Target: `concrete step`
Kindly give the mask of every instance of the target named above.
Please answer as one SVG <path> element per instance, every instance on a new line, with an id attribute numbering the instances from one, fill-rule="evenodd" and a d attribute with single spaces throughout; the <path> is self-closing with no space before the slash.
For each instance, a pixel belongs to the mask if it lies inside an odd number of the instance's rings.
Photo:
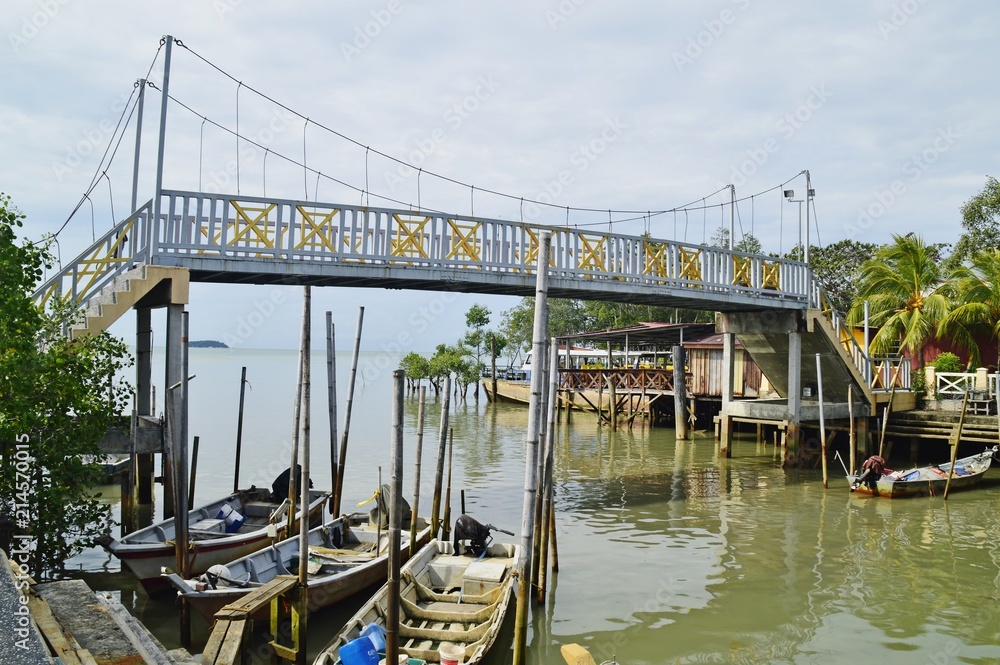
<path id="1" fill-rule="evenodd" d="M 188 303 L 189 283 L 188 269 L 148 265 L 142 265 L 121 274 L 103 289 L 88 300 L 82 317 L 70 330 L 70 335 L 74 339 L 84 335 L 100 333 L 109 327 L 123 315 L 157 290 L 164 291 L 161 285 L 168 283 L 165 293 L 160 293 L 150 302 L 144 303 L 149 306 L 162 306 L 168 304 L 184 304 Z"/>

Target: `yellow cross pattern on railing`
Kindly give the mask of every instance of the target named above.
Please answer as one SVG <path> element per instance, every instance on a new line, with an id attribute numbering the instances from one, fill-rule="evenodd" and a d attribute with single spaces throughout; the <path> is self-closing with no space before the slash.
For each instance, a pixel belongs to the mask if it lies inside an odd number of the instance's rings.
<path id="1" fill-rule="evenodd" d="M 644 255 L 644 265 L 643 274 L 664 278 L 669 276 L 667 268 L 667 253 L 668 245 L 663 243 L 656 243 L 643 241 Z"/>
<path id="2" fill-rule="evenodd" d="M 430 217 L 425 216 L 417 219 L 405 219 L 399 214 L 393 214 L 396 224 L 397 231 L 392 241 L 391 256 L 398 257 L 429 258 L 423 245 L 426 234 L 424 230 L 425 225 L 430 221 Z"/>
<path id="3" fill-rule="evenodd" d="M 110 269 L 111 265 L 131 262 L 131 256 L 123 256 L 127 240 L 127 234 L 131 232 L 135 221 L 134 216 L 124 225 L 119 233 L 108 246 L 100 245 L 86 258 L 80 260 L 78 264 L 79 268 L 74 277 L 75 282 L 74 287 L 70 292 L 75 292 L 77 301 L 82 301 L 89 292 L 97 280 L 104 276 Z M 42 297 L 40 303 L 43 307 L 54 293 L 58 283 L 55 283 Z"/>
<path id="4" fill-rule="evenodd" d="M 581 243 L 581 249 L 578 267 L 583 270 L 606 271 L 605 263 L 606 255 L 606 239 L 602 236 L 589 236 L 579 232 L 577 235 Z"/>
<path id="5" fill-rule="evenodd" d="M 761 288 L 766 289 L 776 290 L 780 291 L 780 263 L 776 262 L 769 263 L 761 259 L 762 277 L 762 283 Z"/>
<path id="6" fill-rule="evenodd" d="M 321 250 L 325 248 L 331 252 L 336 252 L 333 243 L 333 219 L 340 209 L 331 209 L 327 211 L 314 210 L 310 211 L 300 205 L 296 207 L 301 216 L 301 236 L 294 248 L 299 249 L 308 248 Z"/>
<path id="7" fill-rule="evenodd" d="M 682 248 L 678 248 L 680 264 L 680 270 L 678 276 L 679 279 L 684 279 L 701 282 L 702 278 L 700 261 L 702 250 L 686 250 Z"/>
<path id="8" fill-rule="evenodd" d="M 445 259 L 467 259 L 472 262 L 480 262 L 480 247 L 478 233 L 482 225 L 480 222 L 462 222 L 457 220 L 447 219 L 451 237 L 451 247 Z"/>
<path id="9" fill-rule="evenodd" d="M 237 214 L 231 228 L 235 233 L 226 245 L 234 246 L 238 243 L 243 242 L 250 246 L 264 247 L 274 249 L 274 244 L 272 239 L 273 229 L 268 215 L 276 206 L 275 202 L 261 207 L 241 204 L 231 198 L 230 203 Z"/>
<path id="10" fill-rule="evenodd" d="M 736 286 L 752 287 L 752 277 L 751 273 L 752 261 L 751 257 L 741 257 L 732 255 L 733 267 L 733 277 L 732 284 Z"/>

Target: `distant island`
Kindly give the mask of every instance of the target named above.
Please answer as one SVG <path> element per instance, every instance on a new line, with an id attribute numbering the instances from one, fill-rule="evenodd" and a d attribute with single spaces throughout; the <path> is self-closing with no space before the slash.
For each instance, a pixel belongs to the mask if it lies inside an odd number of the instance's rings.
<path id="1" fill-rule="evenodd" d="M 194 348 L 216 348 L 229 349 L 228 345 L 220 341 L 214 340 L 197 340 L 189 342 L 189 347 Z"/>

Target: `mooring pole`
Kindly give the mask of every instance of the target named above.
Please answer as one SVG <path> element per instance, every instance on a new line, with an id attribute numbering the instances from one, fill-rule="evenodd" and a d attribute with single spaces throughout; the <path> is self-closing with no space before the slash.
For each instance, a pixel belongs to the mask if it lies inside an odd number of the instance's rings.
<path id="1" fill-rule="evenodd" d="M 413 556 L 417 548 L 417 541 L 420 489 L 420 482 L 422 458 L 422 450 L 424 427 L 426 392 L 426 387 L 422 385 L 419 387 L 418 408 L 417 437 L 415 457 L 414 500 L 411 517 L 409 556 Z"/>
<path id="2" fill-rule="evenodd" d="M 947 500 L 949 493 L 951 480 L 954 473 L 954 469 L 957 457 L 957 453 L 961 438 L 968 401 L 969 393 L 967 389 L 964 396 L 962 409 L 956 430 L 954 443 L 951 456 L 951 464 L 946 482 L 943 500 Z"/>
<path id="3" fill-rule="evenodd" d="M 535 514 L 533 520 L 534 530 L 533 539 L 534 544 L 530 571 L 532 588 L 536 587 L 539 576 L 539 563 L 542 522 L 543 497 L 544 491 L 543 481 L 544 459 L 544 449 L 547 432 L 549 392 L 549 374 L 551 361 L 548 344 L 546 344 L 544 356 L 538 361 L 538 371 L 543 372 L 542 381 L 543 386 L 541 403 L 539 407 L 540 418 L 539 445 L 539 453 L 537 457 L 536 474 L 538 488 L 535 499 Z"/>
<path id="4" fill-rule="evenodd" d="M 443 511 L 442 530 L 442 540 L 448 540 L 451 533 L 451 528 L 450 524 L 451 518 L 451 508 L 450 504 L 451 496 L 452 474 L 453 448 L 454 429 L 449 427 L 448 455 L 447 468 L 447 477 Z"/>
<path id="5" fill-rule="evenodd" d="M 196 484 L 200 437 L 198 436 L 194 436 L 191 458 L 190 480 L 188 490 L 188 507 L 192 506 L 194 503 L 195 490 Z"/>
<path id="6" fill-rule="evenodd" d="M 819 407 L 819 417 L 821 446 L 823 487 L 828 488 L 827 444 L 826 436 L 823 391 L 823 387 L 821 354 L 817 353 L 816 358 L 817 384 Z"/>
<path id="7" fill-rule="evenodd" d="M 674 394 L 675 434 L 676 440 L 686 440 L 688 436 L 687 423 L 685 369 L 685 350 L 683 346 L 677 345 L 672 347 L 672 351 Z"/>
<path id="8" fill-rule="evenodd" d="M 333 514 L 340 515 L 343 490 L 345 467 L 353 403 L 354 390 L 355 386 L 364 314 L 364 307 L 359 307 L 357 326 L 352 358 L 352 365 L 349 379 L 344 428 L 339 455 L 338 478 L 336 484 L 336 497 Z"/>
<path id="9" fill-rule="evenodd" d="M 389 539 L 387 592 L 389 605 L 386 609 L 386 663 L 397 663 L 399 655 L 400 579 L 400 535 L 402 519 L 403 429 L 405 371 L 397 369 L 393 373 L 392 428 L 392 439 L 391 462 L 392 466 L 389 511 Z"/>
<path id="10" fill-rule="evenodd" d="M 293 408 L 293 422 L 292 445 L 288 496 L 290 503 L 287 521 L 287 529 L 285 537 L 291 537 L 293 532 L 296 507 L 299 497 L 301 480 L 298 472 L 301 423 L 304 383 L 307 371 L 305 366 L 306 348 L 310 334 L 308 329 L 311 316 L 311 286 L 305 285 L 303 293 L 303 304 L 296 391 L 296 395 Z"/>
<path id="11" fill-rule="evenodd" d="M 335 333 L 335 328 L 332 318 L 332 311 L 326 311 L 326 345 L 328 397 L 328 410 L 330 441 L 331 487 L 331 498 L 338 494 L 338 457 L 337 434 L 337 403 L 336 380 Z M 331 517 L 336 518 L 339 514 L 331 512 Z M 333 508 L 332 500 L 329 508 Z"/>
<path id="12" fill-rule="evenodd" d="M 434 539 L 439 537 L 438 531 L 440 524 L 444 461 L 446 451 L 448 431 L 451 385 L 451 375 L 446 375 L 443 382 L 444 386 L 438 437 L 438 453 L 432 502 L 431 531 L 430 537 Z"/>
<path id="13" fill-rule="evenodd" d="M 189 313 L 185 311 L 181 313 L 181 382 L 180 433 L 176 467 L 175 486 L 175 535 L 180 553 L 180 576 L 186 580 L 190 575 L 190 562 L 188 556 L 189 535 L 188 526 L 188 454 L 187 445 L 189 433 Z M 191 645 L 190 622 L 190 604 L 182 598 L 181 609 L 181 643 L 186 648 Z"/>
<path id="14" fill-rule="evenodd" d="M 242 440 L 245 400 L 246 375 L 247 367 L 243 365 L 241 373 L 240 393 L 237 428 L 234 479 L 234 493 L 239 491 Z"/>
<path id="15" fill-rule="evenodd" d="M 520 557 L 518 561 L 518 589 L 515 622 L 513 665 L 523 665 L 526 661 L 527 624 L 529 609 L 530 583 L 530 566 L 533 548 L 535 504 L 538 483 L 537 468 L 539 435 L 542 416 L 540 409 L 542 393 L 544 389 L 542 372 L 533 371 L 531 378 L 531 392 L 526 440 L 525 481 L 521 531 Z M 551 245 L 551 232 L 545 231 L 539 234 L 537 255 L 535 304 L 533 338 L 533 358 L 538 359 L 544 357 L 548 336 L 548 270 Z"/>
<path id="16" fill-rule="evenodd" d="M 541 515 L 539 529 L 540 541 L 539 546 L 537 588 L 537 601 L 543 604 L 546 594 L 546 585 L 550 526 L 553 509 L 553 494 L 552 479 L 553 473 L 554 443 L 558 413 L 556 398 L 558 387 L 558 343 L 556 338 L 552 338 L 550 354 L 548 418 L 542 456 L 543 461 L 541 479 Z"/>
<path id="17" fill-rule="evenodd" d="M 301 409 L 301 462 L 302 472 L 300 483 L 299 562 L 298 571 L 297 622 L 293 622 L 297 631 L 295 638 L 296 650 L 296 662 L 300 665 L 305 665 L 307 661 L 308 577 L 308 567 L 309 551 L 308 543 L 310 495 L 310 445 L 311 423 L 311 287 L 307 285 L 304 292 L 301 362 L 301 392 L 302 396 Z M 292 475 L 296 475 L 293 467 Z"/>
<path id="18" fill-rule="evenodd" d="M 849 465 L 850 467 L 849 474 L 854 474 L 856 467 L 856 450 L 857 442 L 856 425 L 854 415 L 853 392 L 853 381 L 848 386 L 849 433 Z"/>

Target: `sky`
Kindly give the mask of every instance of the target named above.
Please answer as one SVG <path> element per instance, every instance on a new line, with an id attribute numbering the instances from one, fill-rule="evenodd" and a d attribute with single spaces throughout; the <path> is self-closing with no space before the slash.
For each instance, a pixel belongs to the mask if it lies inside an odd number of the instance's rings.
<path id="1" fill-rule="evenodd" d="M 829 244 L 845 238 L 882 244 L 894 233 L 917 232 L 930 242 L 953 242 L 960 232 L 960 206 L 997 174 L 999 92 L 981 77 L 997 60 L 1000 5 L 990 2 L 847 0 L 838 3 L 718 0 L 708 2 L 559 0 L 488 3 L 410 1 L 253 3 L 242 0 L 156 1 L 5 0 L 0 48 L 0 147 L 0 187 L 28 217 L 23 236 L 34 239 L 59 230 L 57 254 L 66 261 L 79 254 L 131 208 L 134 118 L 108 167 L 101 162 L 138 79 L 148 77 L 138 189 L 140 203 L 152 197 L 164 55 L 160 39 L 169 33 L 184 44 L 173 51 L 169 91 L 180 102 L 168 105 L 165 187 L 392 206 L 391 200 L 464 214 L 571 225 L 606 224 L 609 215 L 520 205 L 520 198 L 604 211 L 683 211 L 658 215 L 613 214 L 616 231 L 701 243 L 729 220 L 729 184 L 740 198 L 735 238 L 752 231 L 767 251 L 787 251 L 797 241 L 801 205 L 784 201 L 781 190 L 792 189 L 801 200 L 808 169 L 814 193 L 812 244 Z M 322 311 L 333 310 L 341 348 L 349 348 L 359 306 L 366 306 L 363 349 L 398 352 L 425 351 L 460 337 L 470 305 L 486 304 L 495 324 L 516 298 L 369 289 L 324 288 L 314 291 L 315 339 L 322 339 Z M 194 284 L 190 303 L 192 339 L 224 339 L 247 348 L 296 348 L 301 288 Z M 134 323 L 128 316 L 111 329 L 130 342 Z M 216 127 L 237 128 L 259 144 L 263 150 Z M 88 201 L 69 216 L 99 175 Z M 280 156 L 307 163 L 307 172 Z"/>

